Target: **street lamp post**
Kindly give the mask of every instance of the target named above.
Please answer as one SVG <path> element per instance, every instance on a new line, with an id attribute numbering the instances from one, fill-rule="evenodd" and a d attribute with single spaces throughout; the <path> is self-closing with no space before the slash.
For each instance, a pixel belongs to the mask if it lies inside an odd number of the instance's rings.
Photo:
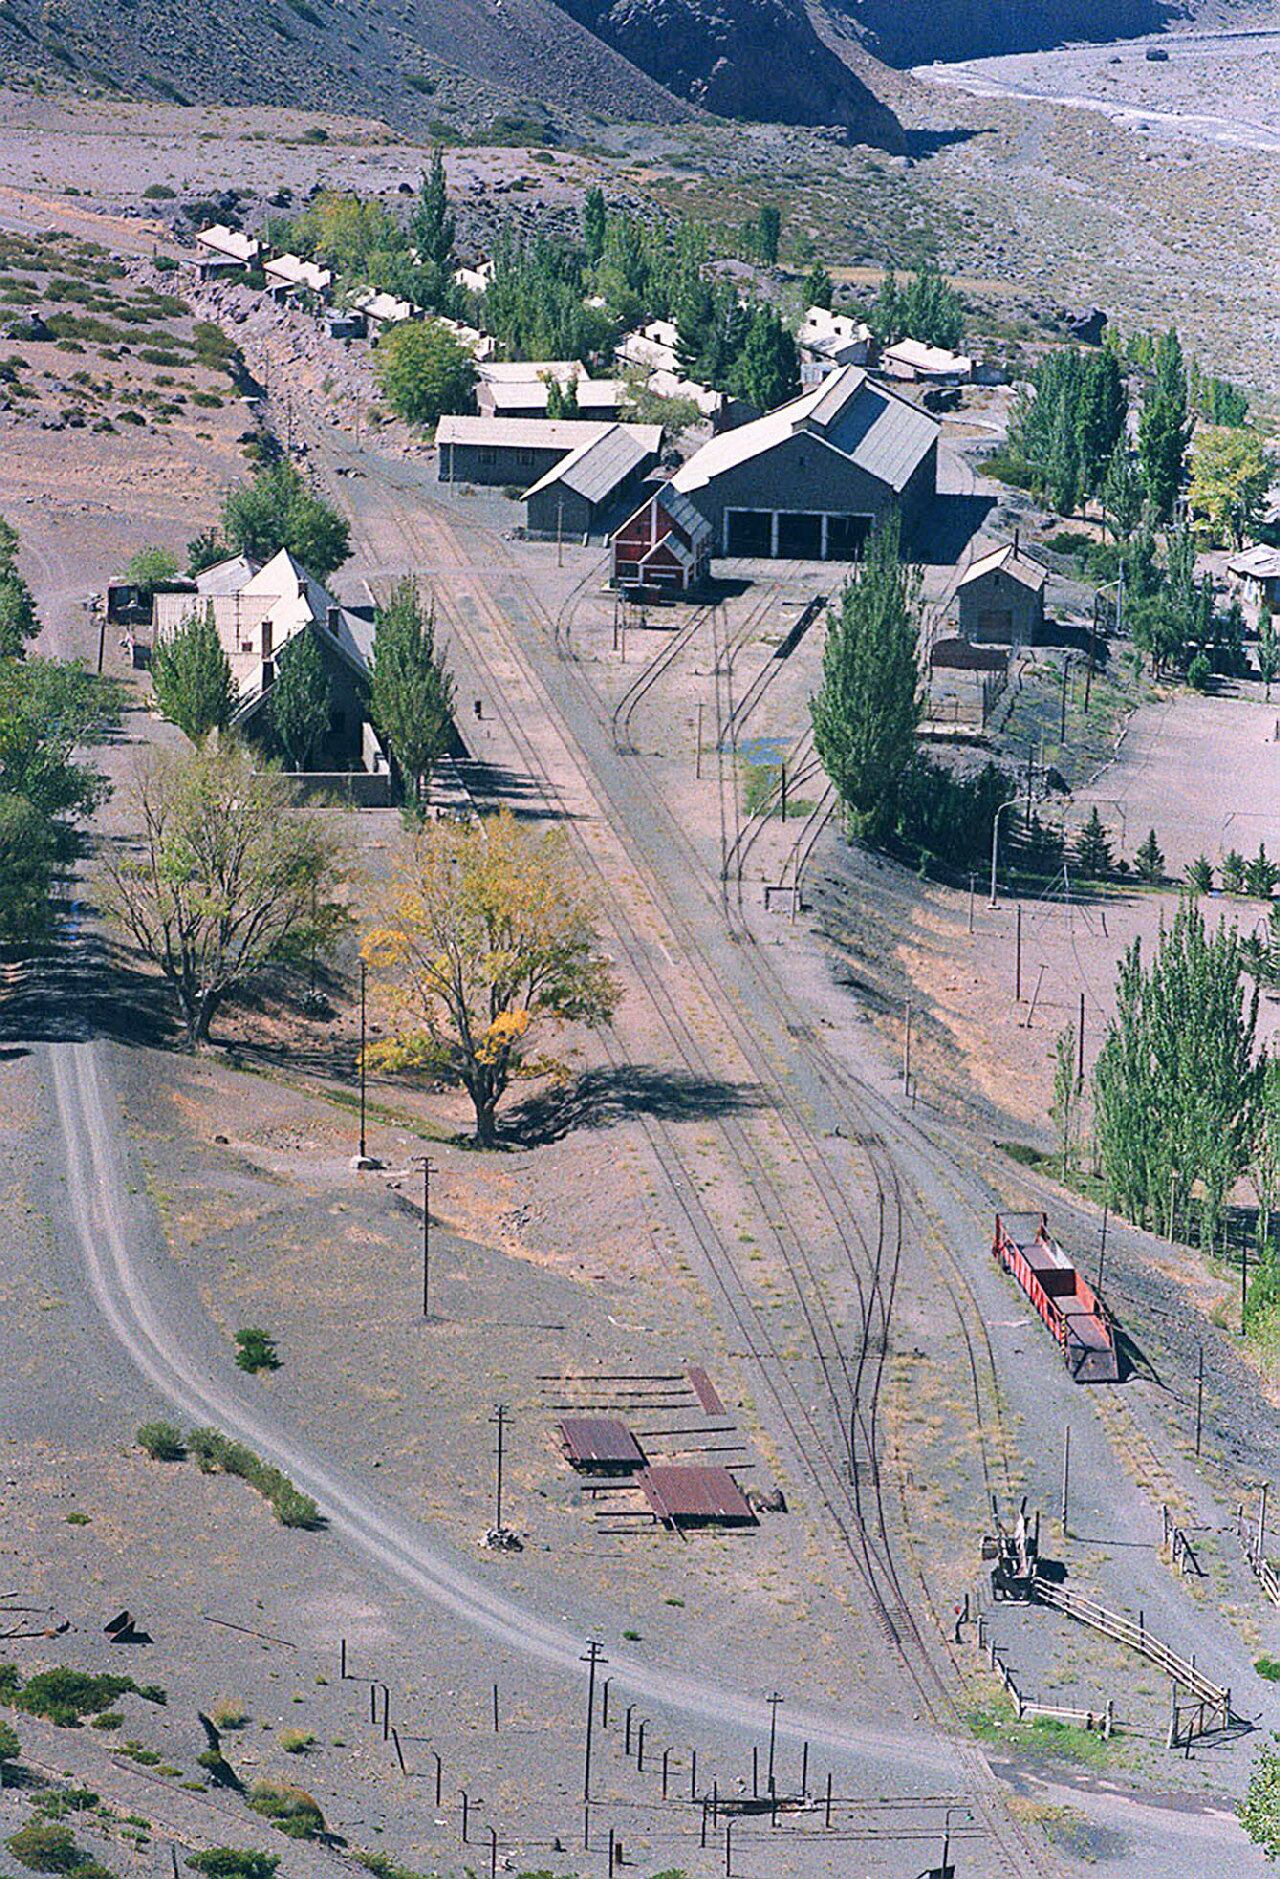
<path id="1" fill-rule="evenodd" d="M 990 897 L 989 904 L 992 909 L 998 906 L 997 872 L 998 868 L 998 840 L 1000 816 L 1008 809 L 1016 806 L 1016 799 L 1010 798 L 998 806 L 993 819 L 990 883 Z"/>

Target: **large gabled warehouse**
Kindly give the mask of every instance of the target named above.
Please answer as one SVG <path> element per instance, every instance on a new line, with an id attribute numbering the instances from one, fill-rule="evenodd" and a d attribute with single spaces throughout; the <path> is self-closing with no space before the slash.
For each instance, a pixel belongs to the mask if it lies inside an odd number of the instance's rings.
<path id="1" fill-rule="evenodd" d="M 939 425 L 932 416 L 893 391 L 873 383 L 862 368 L 848 364 L 788 404 L 703 446 L 671 479 L 674 489 L 687 497 L 711 525 L 717 551 L 727 555 L 833 560 L 856 560 L 873 525 L 896 509 L 909 536 L 935 495 Z"/>

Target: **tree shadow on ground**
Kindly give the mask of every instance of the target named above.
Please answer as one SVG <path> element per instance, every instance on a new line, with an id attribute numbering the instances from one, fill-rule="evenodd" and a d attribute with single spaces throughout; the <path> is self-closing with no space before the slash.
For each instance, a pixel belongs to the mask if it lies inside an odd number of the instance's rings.
<path id="1" fill-rule="evenodd" d="M 15 974 L 0 1007 L 0 1055 L 11 1057 L 22 1054 L 22 1047 L 38 1043 L 86 1042 L 99 1037 L 133 1046 L 172 1048 L 179 1038 L 169 989 L 157 976 L 140 971 L 136 960 L 107 937 L 96 934 L 82 937 L 61 936 L 42 953 L 28 958 Z"/>
<path id="2" fill-rule="evenodd" d="M 533 1147 L 560 1140 L 574 1131 L 608 1129 L 634 1116 L 647 1116 L 663 1122 L 704 1121 L 758 1110 L 768 1100 L 758 1085 L 735 1084 L 645 1064 L 593 1069 L 570 1082 L 529 1097 L 502 1115 L 501 1133 L 510 1146 Z"/>

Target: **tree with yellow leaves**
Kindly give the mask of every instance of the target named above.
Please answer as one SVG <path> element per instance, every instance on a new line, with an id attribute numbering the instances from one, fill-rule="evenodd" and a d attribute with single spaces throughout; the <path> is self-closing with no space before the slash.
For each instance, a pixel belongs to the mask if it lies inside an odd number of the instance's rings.
<path id="1" fill-rule="evenodd" d="M 378 1049 L 379 1062 L 390 1069 L 448 1069 L 459 1077 L 474 1104 L 477 1142 L 488 1147 L 497 1141 L 496 1107 L 514 1077 L 552 1066 L 532 1054 L 539 1039 L 573 1021 L 592 1026 L 608 1021 L 621 995 L 596 933 L 594 905 L 571 862 L 564 831 L 535 832 L 505 811 L 476 823 L 438 822 L 423 828 L 392 879 L 378 924 L 368 932 L 361 951 L 383 985 L 392 1037 Z"/>

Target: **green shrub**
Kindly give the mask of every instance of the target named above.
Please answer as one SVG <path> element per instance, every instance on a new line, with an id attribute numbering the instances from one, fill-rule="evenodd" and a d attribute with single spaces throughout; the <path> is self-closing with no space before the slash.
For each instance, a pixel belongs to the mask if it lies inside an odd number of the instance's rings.
<path id="1" fill-rule="evenodd" d="M 323 1812 L 313 1797 L 303 1790 L 277 1781 L 263 1780 L 254 1784 L 249 1797 L 249 1805 L 252 1810 L 271 1820 L 280 1831 L 293 1838 L 310 1839 L 326 1830 Z"/>
<path id="2" fill-rule="evenodd" d="M 221 1730 L 235 1730 L 244 1727 L 248 1719 L 247 1713 L 242 1704 L 232 1700 L 221 1700 L 212 1707 L 211 1718 L 217 1728 Z"/>
<path id="3" fill-rule="evenodd" d="M 142 193 L 144 200 L 173 200 L 176 196 L 175 190 L 168 185 L 160 182 L 155 182 L 147 186 Z"/>
<path id="4" fill-rule="evenodd" d="M 209 1879 L 273 1879 L 281 1857 L 248 1849 L 221 1846 L 211 1848 L 193 1855 L 186 1862 L 189 1867 Z"/>
<path id="5" fill-rule="evenodd" d="M 86 1526 L 91 1523 L 91 1516 L 79 1510 L 74 1510 L 65 1514 L 65 1523 L 77 1526 Z"/>
<path id="6" fill-rule="evenodd" d="M 293 1754 L 304 1753 L 313 1746 L 316 1740 L 314 1733 L 307 1729 L 296 1728 L 283 1730 L 279 1738 L 281 1747 L 287 1752 Z"/>
<path id="7" fill-rule="evenodd" d="M 92 1718 L 90 1727 L 102 1731 L 110 1731 L 120 1728 L 123 1723 L 123 1716 L 117 1711 L 108 1710 Z"/>
<path id="8" fill-rule="evenodd" d="M 186 1452 L 180 1428 L 165 1419 L 142 1424 L 136 1432 L 136 1443 L 153 1459 L 166 1462 L 181 1460 Z"/>
<path id="9" fill-rule="evenodd" d="M 23 1866 L 35 1872 L 61 1874 L 70 1873 L 84 1864 L 86 1856 L 81 1852 L 70 1829 L 60 1824 L 32 1821 L 8 1838 L 6 1843 L 12 1856 Z"/>
<path id="10" fill-rule="evenodd" d="M 104 1675 L 97 1676 L 60 1666 L 36 1674 L 19 1687 L 10 1700 L 19 1709 L 44 1718 L 62 1727 L 77 1727 L 83 1716 L 104 1712 L 120 1696 L 138 1690 L 133 1680 L 126 1676 Z"/>
<path id="11" fill-rule="evenodd" d="M 1255 1660 L 1254 1668 L 1258 1675 L 1266 1680 L 1274 1682 L 1280 1682 L 1280 1660 L 1264 1654 Z"/>
<path id="12" fill-rule="evenodd" d="M 237 1349 L 236 1362 L 238 1367 L 247 1372 L 255 1374 L 264 1370 L 274 1370 L 281 1367 L 275 1340 L 259 1327 L 250 1327 L 236 1331 L 235 1338 Z"/>

